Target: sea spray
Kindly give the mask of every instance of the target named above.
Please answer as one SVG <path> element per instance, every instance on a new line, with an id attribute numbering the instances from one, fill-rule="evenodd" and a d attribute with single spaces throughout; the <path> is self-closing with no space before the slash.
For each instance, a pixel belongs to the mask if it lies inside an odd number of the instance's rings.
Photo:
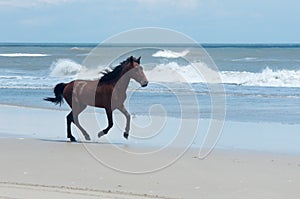
<path id="1" fill-rule="evenodd" d="M 86 67 L 82 66 L 82 65 L 75 62 L 69 59 L 59 59 L 53 63 L 52 64 L 50 68 L 51 71 L 50 76 L 53 77 L 59 77 L 70 76 L 74 76 L 78 74 L 80 72 L 84 70 L 87 70 Z"/>

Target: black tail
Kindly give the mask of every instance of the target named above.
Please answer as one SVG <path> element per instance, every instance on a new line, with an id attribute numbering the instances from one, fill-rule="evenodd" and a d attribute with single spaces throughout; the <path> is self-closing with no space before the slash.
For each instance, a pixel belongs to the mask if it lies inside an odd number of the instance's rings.
<path id="1" fill-rule="evenodd" d="M 57 84 L 54 89 L 55 98 L 51 97 L 44 98 L 45 101 L 49 101 L 53 103 L 55 103 L 55 105 L 60 104 L 60 106 L 63 101 L 63 91 L 65 87 L 68 84 L 61 83 L 59 84 Z"/>

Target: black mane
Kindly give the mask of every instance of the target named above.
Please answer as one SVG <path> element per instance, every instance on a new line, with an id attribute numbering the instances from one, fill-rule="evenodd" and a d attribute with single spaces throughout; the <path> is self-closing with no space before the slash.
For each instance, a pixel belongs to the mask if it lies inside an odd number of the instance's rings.
<path id="1" fill-rule="evenodd" d="M 99 82 L 107 82 L 115 79 L 120 76 L 121 72 L 123 68 L 127 63 L 131 61 L 130 59 L 133 59 L 131 60 L 136 62 L 138 61 L 137 59 L 133 57 L 130 57 L 128 58 L 124 61 L 122 62 L 117 66 L 112 69 L 112 71 L 106 70 L 102 72 L 100 72 L 104 75 L 101 77 Z"/>

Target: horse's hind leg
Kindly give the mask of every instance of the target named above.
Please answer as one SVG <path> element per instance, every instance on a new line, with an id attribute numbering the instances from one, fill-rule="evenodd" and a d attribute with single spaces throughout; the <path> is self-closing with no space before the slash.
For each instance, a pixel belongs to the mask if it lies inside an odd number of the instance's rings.
<path id="1" fill-rule="evenodd" d="M 67 118 L 67 138 L 69 138 L 71 142 L 76 142 L 76 140 L 74 136 L 72 135 L 71 130 L 71 123 L 74 122 L 73 115 L 72 111 L 67 115 L 66 120 Z"/>
<path id="2" fill-rule="evenodd" d="M 85 130 L 80 124 L 79 122 L 78 115 L 88 106 L 81 104 L 77 103 L 79 104 L 74 104 L 73 107 L 72 111 L 73 113 L 74 124 L 77 126 L 84 136 L 86 140 L 90 140 L 90 136 L 89 135 Z"/>

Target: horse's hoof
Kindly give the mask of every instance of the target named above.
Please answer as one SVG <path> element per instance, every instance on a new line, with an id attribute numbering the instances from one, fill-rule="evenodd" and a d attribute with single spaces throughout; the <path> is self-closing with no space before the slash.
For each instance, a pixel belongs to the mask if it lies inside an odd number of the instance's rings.
<path id="1" fill-rule="evenodd" d="M 126 132 L 125 131 L 123 135 L 125 139 L 128 139 L 129 134 Z"/>
<path id="2" fill-rule="evenodd" d="M 103 136 L 107 134 L 102 131 L 98 133 L 98 138 L 102 137 Z"/>
<path id="3" fill-rule="evenodd" d="M 77 142 L 75 138 L 74 137 L 70 137 L 70 141 L 73 142 Z"/>
<path id="4" fill-rule="evenodd" d="M 90 141 L 91 139 L 89 135 L 86 135 L 85 138 L 86 140 Z"/>

